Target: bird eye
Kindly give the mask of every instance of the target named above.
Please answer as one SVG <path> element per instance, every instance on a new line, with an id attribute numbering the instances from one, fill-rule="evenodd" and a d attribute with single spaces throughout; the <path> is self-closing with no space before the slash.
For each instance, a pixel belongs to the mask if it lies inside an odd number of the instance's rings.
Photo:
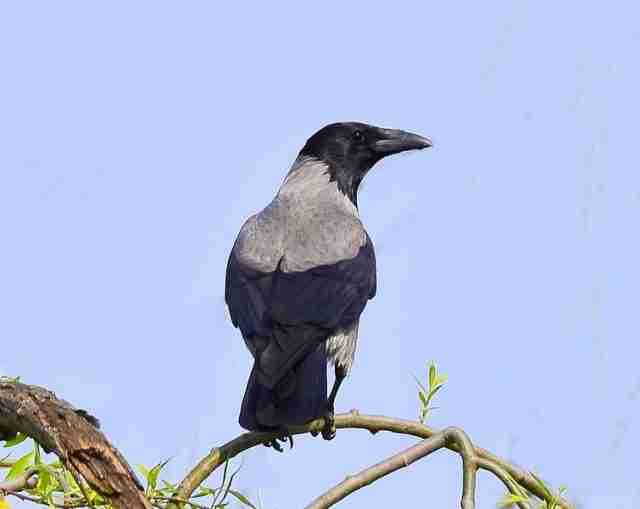
<path id="1" fill-rule="evenodd" d="M 363 133 L 360 131 L 358 130 L 353 133 L 353 139 L 358 142 L 360 142 L 364 141 L 365 137 Z"/>

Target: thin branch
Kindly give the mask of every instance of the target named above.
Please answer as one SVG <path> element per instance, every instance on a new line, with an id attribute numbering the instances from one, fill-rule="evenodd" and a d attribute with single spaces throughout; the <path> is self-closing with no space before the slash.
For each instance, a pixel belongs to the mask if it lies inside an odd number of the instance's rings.
<path id="1" fill-rule="evenodd" d="M 63 471 L 56 469 L 51 468 L 50 474 L 54 476 L 63 492 L 63 505 L 67 505 L 71 503 L 71 488 Z M 85 496 L 86 501 L 87 500 Z"/>
<path id="2" fill-rule="evenodd" d="M 156 507 L 156 501 L 163 502 L 175 502 L 175 503 L 188 505 L 192 508 L 197 509 L 210 509 L 215 506 L 212 503 L 211 507 L 196 503 L 192 501 L 175 497 L 155 496 L 150 498 Z"/>
<path id="3" fill-rule="evenodd" d="M 34 477 L 38 471 L 34 468 L 30 468 L 15 478 L 0 482 L 0 497 L 4 494 L 9 494 L 27 489 L 31 489 L 35 487 L 37 481 Z"/>
<path id="4" fill-rule="evenodd" d="M 451 427 L 442 431 L 449 445 L 458 445 L 463 464 L 463 492 L 461 502 L 461 509 L 475 509 L 475 499 L 476 479 L 477 465 L 475 449 L 466 433 L 459 428 Z"/>
<path id="5" fill-rule="evenodd" d="M 83 488 L 81 477 L 98 493 L 111 502 L 115 509 L 151 509 L 151 504 L 145 497 L 141 487 L 131 468 L 118 450 L 113 447 L 97 427 L 97 421 L 84 411 L 75 408 L 65 401 L 59 399 L 51 392 L 43 388 L 14 382 L 2 381 L 0 385 L 0 439 L 9 439 L 19 432 L 31 437 L 42 446 L 46 452 L 53 452 L 78 481 L 80 487 Z"/>
<path id="6" fill-rule="evenodd" d="M 247 432 L 221 446 L 215 448 L 192 469 L 181 483 L 175 496 L 186 501 L 200 485 L 221 465 L 238 454 L 257 445 L 270 441 L 281 435 L 281 433 Z M 374 433 L 385 431 L 428 439 L 441 432 L 418 422 L 382 416 L 368 415 L 360 415 L 356 410 L 335 416 L 335 425 L 337 429 L 363 429 Z M 516 483 L 541 500 L 546 500 L 544 491 L 538 482 L 530 473 L 479 447 L 474 447 L 474 455 L 477 467 L 493 473 L 504 483 L 506 478 L 498 473 L 508 474 Z M 318 419 L 301 426 L 290 427 L 287 431 L 292 435 L 320 432 L 324 425 L 324 419 Z M 557 497 L 554 501 L 560 509 L 573 509 L 572 505 L 562 497 Z M 460 453 L 459 443 L 451 441 L 444 446 L 450 450 Z M 170 502 L 166 509 L 178 509 L 179 505 Z"/>
<path id="7" fill-rule="evenodd" d="M 477 463 L 479 468 L 483 469 L 492 473 L 502 482 L 511 495 L 524 496 L 528 495 L 524 491 L 502 467 L 488 459 L 482 458 L 476 458 Z M 530 504 L 526 502 L 517 502 L 516 504 L 519 509 L 530 509 Z"/>
<path id="8" fill-rule="evenodd" d="M 39 498 L 29 496 L 19 492 L 14 492 L 9 494 L 21 500 L 48 507 L 53 507 L 57 509 L 79 509 L 88 507 L 87 502 L 79 503 L 67 503 L 63 504 L 46 502 Z"/>
<path id="9" fill-rule="evenodd" d="M 364 487 L 393 472 L 406 467 L 418 460 L 446 447 L 447 443 L 457 443 L 460 449 L 460 454 L 463 459 L 463 494 L 461 502 L 461 509 L 475 509 L 475 488 L 476 466 L 473 446 L 464 432 L 456 428 L 447 428 L 424 440 L 420 443 L 354 475 L 349 477 L 317 498 L 305 508 L 308 509 L 327 509 L 357 490 Z"/>

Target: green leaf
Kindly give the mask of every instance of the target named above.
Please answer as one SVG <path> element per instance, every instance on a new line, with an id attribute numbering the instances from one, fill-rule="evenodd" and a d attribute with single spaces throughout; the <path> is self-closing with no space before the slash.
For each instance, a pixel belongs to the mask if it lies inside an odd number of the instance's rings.
<path id="1" fill-rule="evenodd" d="M 235 477 L 239 472 L 241 468 L 242 467 L 238 467 L 231 475 L 229 478 L 225 491 L 224 491 L 222 496 L 221 503 L 225 502 L 226 499 L 233 483 Z M 223 483 L 221 487 L 222 488 L 224 488 L 224 480 L 223 478 Z M 229 463 L 227 459 L 227 464 Z"/>
<path id="2" fill-rule="evenodd" d="M 28 436 L 21 433 L 17 433 L 17 434 L 13 439 L 6 441 L 4 447 L 7 448 L 15 446 L 21 443 L 26 440 Z"/>
<path id="3" fill-rule="evenodd" d="M 38 468 L 38 481 L 36 487 L 36 491 L 41 497 L 46 498 L 55 487 L 52 482 L 52 477 L 46 468 Z"/>
<path id="4" fill-rule="evenodd" d="M 160 472 L 168 463 L 171 459 L 168 459 L 163 462 L 159 463 L 152 468 L 149 472 L 147 477 L 148 487 L 152 490 L 156 489 L 158 477 Z"/>
<path id="5" fill-rule="evenodd" d="M 98 494 L 94 491 L 89 491 L 87 495 L 88 495 L 88 502 L 91 504 L 97 500 Z"/>
<path id="6" fill-rule="evenodd" d="M 213 489 L 209 487 L 201 487 L 199 490 L 193 497 L 202 497 L 211 496 L 215 494 L 217 490 Z"/>
<path id="7" fill-rule="evenodd" d="M 8 473 L 6 477 L 7 480 L 13 479 L 17 477 L 27 470 L 28 467 L 32 465 L 35 453 L 32 451 L 19 459 L 11 468 Z"/>
<path id="8" fill-rule="evenodd" d="M 257 507 L 250 502 L 243 494 L 235 490 L 231 489 L 229 489 L 229 493 L 231 494 L 243 504 L 253 509 L 257 509 Z"/>
<path id="9" fill-rule="evenodd" d="M 150 472 L 150 471 L 147 467 L 142 464 L 138 464 L 137 466 L 138 470 L 142 473 L 146 481 L 147 480 L 148 480 Z"/>
<path id="10" fill-rule="evenodd" d="M 415 381 L 421 390 L 426 393 L 427 391 L 423 384 L 420 381 L 415 375 L 412 375 Z"/>
<path id="11" fill-rule="evenodd" d="M 437 393 L 439 389 L 443 387 L 443 385 L 437 385 L 430 393 L 430 399 Z"/>
<path id="12" fill-rule="evenodd" d="M 425 392 L 423 391 L 419 391 L 418 394 L 421 402 L 424 407 L 428 406 L 428 398 Z"/>
<path id="13" fill-rule="evenodd" d="M 160 490 L 167 494 L 173 495 L 177 491 L 177 487 L 176 485 L 165 480 L 161 480 L 164 486 Z"/>
<path id="14" fill-rule="evenodd" d="M 527 502 L 530 500 L 526 497 L 521 495 L 517 495 L 509 493 L 502 498 L 498 504 L 498 508 L 507 508 L 517 503 L 523 502 Z"/>
<path id="15" fill-rule="evenodd" d="M 40 465 L 43 463 L 41 457 L 41 452 L 40 447 L 38 443 L 34 441 L 34 454 L 35 452 L 34 460 L 34 464 L 36 465 Z"/>
<path id="16" fill-rule="evenodd" d="M 436 379 L 436 367 L 434 362 L 430 363 L 428 376 L 429 386 L 432 388 Z"/>

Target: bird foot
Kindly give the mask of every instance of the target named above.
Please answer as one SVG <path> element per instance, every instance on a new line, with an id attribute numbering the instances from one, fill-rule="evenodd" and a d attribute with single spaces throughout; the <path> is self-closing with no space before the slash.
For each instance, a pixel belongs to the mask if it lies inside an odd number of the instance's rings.
<path id="1" fill-rule="evenodd" d="M 263 443 L 263 445 L 267 447 L 271 447 L 275 450 L 279 452 L 283 452 L 283 449 L 279 442 L 285 443 L 289 443 L 291 450 L 293 447 L 293 436 L 287 433 L 283 435 Z"/>
<path id="2" fill-rule="evenodd" d="M 324 416 L 325 421 L 324 426 L 321 431 L 323 439 L 328 441 L 333 439 L 336 435 L 336 430 L 334 416 L 334 411 L 328 410 Z"/>

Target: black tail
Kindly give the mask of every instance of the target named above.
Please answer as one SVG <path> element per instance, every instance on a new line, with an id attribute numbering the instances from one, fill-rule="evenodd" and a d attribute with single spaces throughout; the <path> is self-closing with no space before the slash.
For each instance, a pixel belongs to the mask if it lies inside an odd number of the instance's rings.
<path id="1" fill-rule="evenodd" d="M 322 341 L 315 350 L 294 366 L 287 376 L 278 383 L 272 390 L 259 383 L 255 363 L 251 372 L 243 400 L 239 420 L 240 425 L 246 429 L 254 431 L 267 431 L 289 425 L 302 424 L 321 416 L 325 410 L 327 395 L 327 362 L 325 345 Z"/>

